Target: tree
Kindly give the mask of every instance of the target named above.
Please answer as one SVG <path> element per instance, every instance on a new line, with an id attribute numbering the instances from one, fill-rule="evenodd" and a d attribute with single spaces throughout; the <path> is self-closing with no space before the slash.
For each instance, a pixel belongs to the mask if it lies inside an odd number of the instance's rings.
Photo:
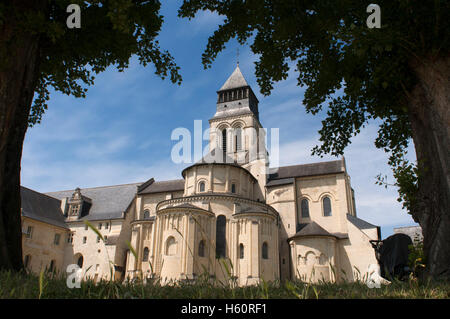
<path id="1" fill-rule="evenodd" d="M 185 0 L 179 11 L 179 17 L 192 18 L 200 10 L 208 10 L 225 17 L 224 21 L 210 37 L 202 57 L 204 67 L 208 68 L 230 39 L 236 38 L 241 45 L 251 41 L 250 49 L 260 57 L 256 63 L 256 77 L 262 93 L 269 96 L 275 82 L 287 78 L 290 63 L 296 63 L 299 86 L 307 86 L 303 102 L 308 113 L 316 114 L 326 106 L 327 116 L 320 131 L 320 145 L 313 149 L 314 154 L 343 154 L 345 148 L 367 123 L 375 119 L 382 120 L 374 145 L 390 154 L 389 159 L 403 205 L 423 229 L 425 257 L 429 274 L 434 277 L 450 277 L 450 177 L 449 173 L 450 117 L 450 57 L 449 53 L 450 5 L 448 0 L 424 1 L 400 0 L 376 0 L 381 10 L 381 28 L 368 28 L 367 20 L 371 13 L 366 11 L 369 2 L 357 0 L 296 0 L 276 1 L 264 0 L 232 1 Z M 417 164 L 408 162 L 404 156 L 411 138 L 415 146 Z M 335 93 L 342 88 L 342 94 Z"/>
<path id="2" fill-rule="evenodd" d="M 85 97 L 86 87 L 94 83 L 94 75 L 103 71 L 109 66 L 115 66 L 120 72 L 127 68 L 131 56 L 136 55 L 142 65 L 153 64 L 156 68 L 155 73 L 163 79 L 168 76 L 173 83 L 181 83 L 181 77 L 171 55 L 166 51 L 161 51 L 156 39 L 164 18 L 159 14 L 160 4 L 158 0 L 111 0 L 107 1 L 95 0 L 88 1 L 74 0 L 11 0 L 0 3 L 0 269 L 22 270 L 20 179 L 20 164 L 24 137 L 28 126 L 39 123 L 47 105 L 50 88 L 75 97 Z M 79 4 L 82 28 L 70 28 L 74 11 L 68 9 L 69 4 Z"/>

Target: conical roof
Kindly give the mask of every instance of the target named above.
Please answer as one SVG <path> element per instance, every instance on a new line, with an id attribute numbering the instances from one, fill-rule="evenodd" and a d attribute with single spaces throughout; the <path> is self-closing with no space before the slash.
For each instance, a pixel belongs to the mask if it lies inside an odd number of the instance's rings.
<path id="1" fill-rule="evenodd" d="M 248 84 L 241 72 L 241 71 L 238 65 L 233 72 L 220 89 L 219 91 L 227 90 L 242 87 L 248 86 Z"/>

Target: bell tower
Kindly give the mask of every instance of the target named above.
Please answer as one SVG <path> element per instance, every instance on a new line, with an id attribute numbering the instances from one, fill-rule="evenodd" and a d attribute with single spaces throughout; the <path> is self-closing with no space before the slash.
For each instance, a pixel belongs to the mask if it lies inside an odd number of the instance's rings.
<path id="1" fill-rule="evenodd" d="M 216 160 L 221 162 L 238 164 L 249 170 L 259 182 L 262 195 L 266 182 L 266 166 L 268 169 L 268 154 L 265 143 L 265 139 L 266 133 L 259 120 L 259 113 L 258 106 L 259 102 L 252 89 L 245 79 L 238 64 L 233 72 L 217 92 L 216 114 L 210 119 L 210 151 L 215 153 L 214 156 Z"/>

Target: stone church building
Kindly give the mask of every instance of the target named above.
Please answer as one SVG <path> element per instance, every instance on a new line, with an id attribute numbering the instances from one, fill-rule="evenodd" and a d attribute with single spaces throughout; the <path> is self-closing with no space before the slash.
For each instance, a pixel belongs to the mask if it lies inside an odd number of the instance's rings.
<path id="1" fill-rule="evenodd" d="M 63 272 L 69 264 L 77 264 L 85 270 L 85 277 L 110 279 L 110 265 L 114 265 L 114 279 L 123 280 L 142 276 L 160 278 L 162 282 L 197 278 L 204 275 L 221 281 L 233 278 L 240 285 L 256 284 L 262 280 L 268 281 L 290 279 L 338 281 L 345 279 L 351 281 L 361 278 L 371 264 L 378 264 L 369 241 L 380 239 L 380 228 L 357 218 L 354 195 L 344 158 L 334 161 L 270 168 L 264 133 L 259 119 L 258 100 L 237 66 L 234 71 L 217 93 L 216 113 L 210 120 L 210 153 L 200 161 L 184 169 L 179 180 L 156 181 L 152 178 L 142 183 L 60 191 L 44 194 L 22 187 L 22 217 L 24 261 L 26 267 L 37 272 L 44 268 Z M 98 235 L 86 225 L 85 220 L 96 227 L 102 236 Z"/>

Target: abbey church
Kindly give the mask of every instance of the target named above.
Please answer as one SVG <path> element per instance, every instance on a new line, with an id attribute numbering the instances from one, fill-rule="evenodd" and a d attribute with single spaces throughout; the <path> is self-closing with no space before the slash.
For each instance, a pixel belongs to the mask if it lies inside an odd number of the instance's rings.
<path id="1" fill-rule="evenodd" d="M 363 276 L 371 264 L 377 264 L 374 251 L 368 241 L 380 239 L 380 228 L 357 218 L 355 198 L 344 158 L 334 161 L 271 168 L 263 128 L 259 120 L 258 101 L 238 66 L 217 92 L 216 110 L 210 121 L 210 152 L 198 162 L 184 169 L 177 180 L 159 181 L 152 179 L 139 183 L 58 191 L 43 194 L 22 186 L 22 220 L 24 265 L 33 272 L 44 270 L 65 272 L 68 265 L 77 264 L 83 269 L 85 278 L 110 279 L 112 266 L 115 281 L 137 278 L 158 278 L 163 282 L 195 279 L 204 275 L 221 281 L 233 278 L 240 285 L 250 285 L 265 281 L 292 279 L 319 281 L 353 281 Z M 98 229 L 100 236 L 87 225 L 86 220 Z"/>

